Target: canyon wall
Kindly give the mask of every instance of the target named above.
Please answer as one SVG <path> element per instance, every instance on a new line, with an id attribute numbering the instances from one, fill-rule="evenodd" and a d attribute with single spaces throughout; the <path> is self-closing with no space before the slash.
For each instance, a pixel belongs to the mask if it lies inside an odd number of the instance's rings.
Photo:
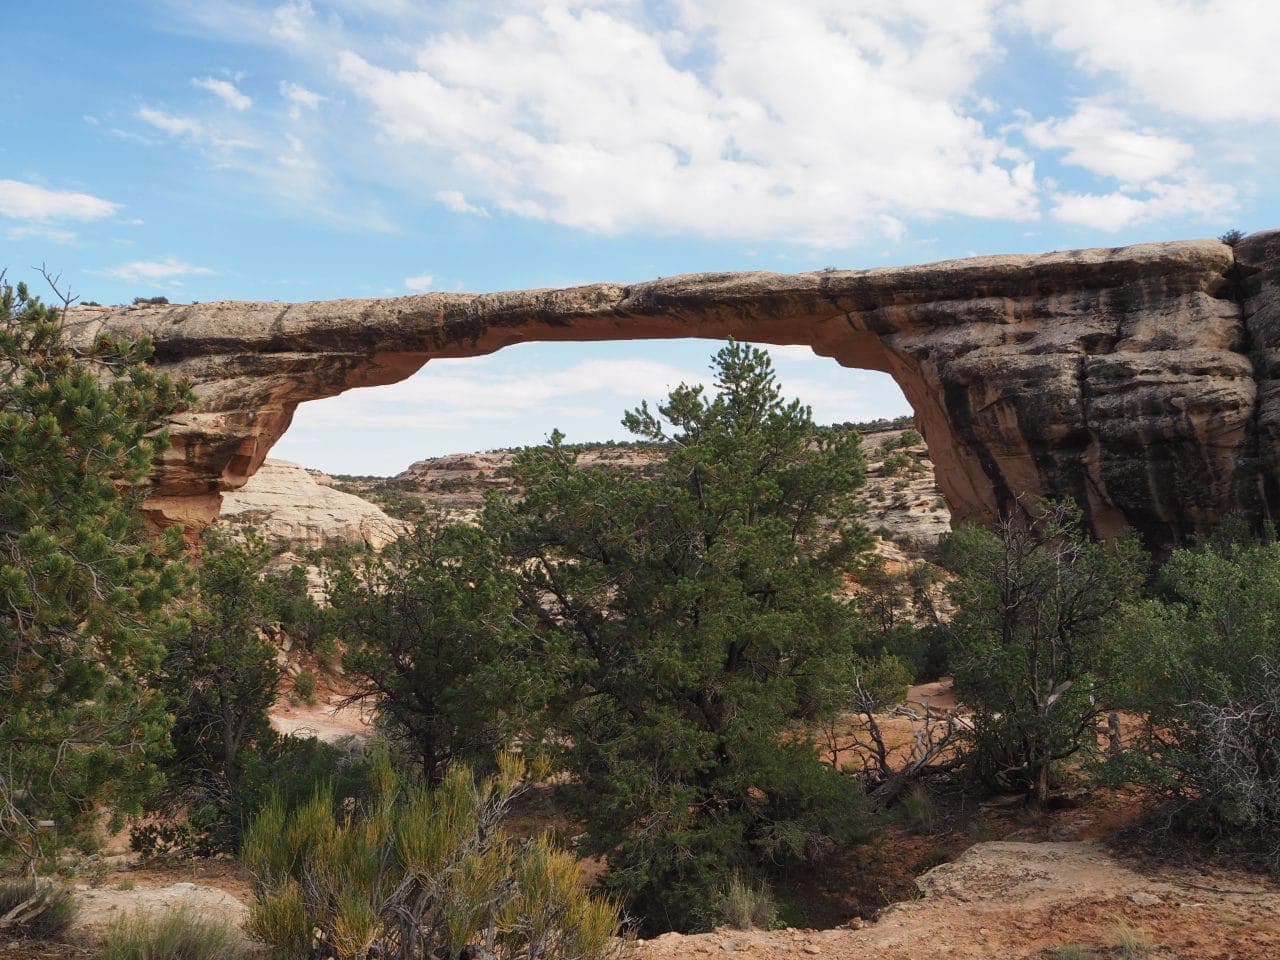
<path id="1" fill-rule="evenodd" d="M 804 344 L 848 367 L 888 371 L 913 405 L 954 520 L 989 521 L 1024 497 L 1073 497 L 1081 503 L 1094 533 L 1107 537 L 1129 524 L 1158 546 L 1182 542 L 1234 513 L 1270 520 L 1280 507 L 1280 240 L 1280 231 L 1252 235 L 1233 245 L 1203 240 L 1028 255 L 992 256 L 910 267 L 781 275 L 761 272 L 687 275 L 648 282 L 473 295 L 437 293 L 389 299 L 297 303 L 222 302 L 71 311 L 68 328 L 83 339 L 105 331 L 153 339 L 159 368 L 192 382 L 199 403 L 171 423 L 172 447 L 156 466 L 147 503 L 153 521 L 197 528 L 216 518 L 222 492 L 238 488 L 256 471 L 303 401 L 407 378 L 433 358 L 483 355 L 513 343 L 729 336 L 771 344 Z"/>

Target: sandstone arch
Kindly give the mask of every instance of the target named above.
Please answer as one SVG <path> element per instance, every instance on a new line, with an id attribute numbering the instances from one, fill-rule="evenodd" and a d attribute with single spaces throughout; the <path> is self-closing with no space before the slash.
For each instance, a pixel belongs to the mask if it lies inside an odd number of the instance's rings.
<path id="1" fill-rule="evenodd" d="M 985 257 L 912 267 L 780 275 L 768 273 L 699 274 L 646 282 L 478 295 L 441 293 L 380 300 L 346 300 L 293 304 L 234 302 L 74 310 L 71 319 L 76 336 L 88 337 L 103 329 L 153 338 L 160 367 L 192 381 L 201 402 L 172 423 L 173 446 L 156 468 L 147 505 L 154 520 L 197 528 L 216 518 L 221 492 L 244 484 L 288 426 L 299 402 L 407 378 L 431 358 L 477 356 L 517 342 L 731 336 L 776 344 L 805 344 L 845 365 L 891 373 L 917 412 L 954 518 L 988 521 L 1018 495 L 1073 496 L 1083 504 L 1095 534 L 1108 537 L 1127 522 L 1160 546 L 1181 541 L 1235 511 L 1266 519 L 1280 511 L 1280 379 L 1280 231 L 1252 235 L 1233 247 L 1209 239 L 1034 255 Z"/>

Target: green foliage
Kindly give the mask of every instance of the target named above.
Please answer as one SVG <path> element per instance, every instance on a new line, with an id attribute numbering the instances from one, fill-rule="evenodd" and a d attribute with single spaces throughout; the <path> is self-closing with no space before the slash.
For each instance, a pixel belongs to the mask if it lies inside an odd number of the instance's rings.
<path id="1" fill-rule="evenodd" d="M 278 801 L 266 806 L 247 833 L 242 857 L 256 878 L 256 898 L 246 927 L 279 957 L 359 959 L 373 956 L 415 960 L 481 955 L 496 958 L 599 960 L 616 954 L 620 915 L 617 905 L 588 895 L 577 860 L 544 837 L 516 844 L 500 827 L 513 798 L 526 786 L 531 772 L 520 758 L 500 754 L 497 774 L 478 781 L 464 765 L 449 767 L 436 787 L 419 786 L 402 793 L 390 763 L 380 759 L 375 770 L 376 793 L 361 810 L 338 814 L 331 792 L 321 791 L 290 815 Z"/>
<path id="2" fill-rule="evenodd" d="M 303 704 L 314 705 L 316 701 L 317 685 L 317 676 L 312 670 L 303 670 L 294 678 L 294 693 Z"/>
<path id="3" fill-rule="evenodd" d="M 108 929 L 101 947 L 103 960 L 246 960 L 253 955 L 236 930 L 221 921 L 201 916 L 182 909 L 174 909 L 159 915 L 141 913 L 117 918 Z"/>
<path id="4" fill-rule="evenodd" d="M 587 823 L 586 850 L 609 857 L 608 888 L 622 894 L 652 929 L 704 927 L 715 921 L 715 900 L 733 873 L 800 859 L 866 834 L 858 784 L 821 764 L 802 726 L 845 698 L 866 633 L 854 607 L 833 597 L 869 546 L 871 538 L 855 518 L 852 497 L 866 475 L 858 434 L 815 427 L 808 407 L 781 399 L 767 353 L 731 342 L 713 360 L 719 394 L 708 400 L 700 387 L 678 386 L 656 413 L 643 404 L 622 421 L 634 435 L 669 447 L 669 458 L 652 477 L 636 478 L 579 466 L 557 431 L 548 447 L 517 456 L 512 473 L 525 496 L 517 502 L 490 499 L 485 523 L 518 575 L 524 615 L 537 632 L 538 656 L 553 696 L 553 746 L 572 775 L 564 796 Z"/>
<path id="5" fill-rule="evenodd" d="M 164 636 L 176 627 L 169 603 L 183 585 L 182 542 L 177 529 L 158 539 L 147 532 L 140 510 L 138 486 L 156 455 L 168 445 L 164 421 L 190 398 L 186 391 L 149 369 L 150 345 L 101 339 L 79 350 L 64 338 L 61 314 L 30 295 L 24 285 L 8 286 L 0 275 L 0 744 L 0 847 L 32 858 L 84 837 L 101 804 L 130 812 L 155 784 L 154 762 L 162 750 L 167 724 L 162 699 L 145 687 L 162 654 Z"/>
<path id="6" fill-rule="evenodd" d="M 1223 243 L 1229 246 L 1234 247 L 1246 236 L 1241 230 L 1233 228 L 1220 235 L 1218 239 Z"/>
<path id="7" fill-rule="evenodd" d="M 874 652 L 891 655 L 905 664 L 916 682 L 938 679 L 949 672 L 947 658 L 948 634 L 936 608 L 936 595 L 942 580 L 942 570 L 930 563 L 921 561 L 902 573 L 888 573 L 882 560 L 877 559 L 858 578 L 864 589 L 858 601 L 879 631 L 879 637 L 873 637 Z"/>
<path id="8" fill-rule="evenodd" d="M 197 595 L 188 632 L 172 640 L 155 683 L 167 696 L 175 718 L 172 733 L 173 755 L 166 763 L 167 781 L 159 800 L 164 808 L 185 807 L 194 826 L 207 833 L 209 849 L 230 849 L 237 845 L 248 814 L 243 780 L 247 757 L 275 738 L 266 713 L 276 700 L 280 672 L 274 646 L 261 632 L 272 619 L 271 589 L 260 577 L 271 555 L 263 540 L 251 536 L 243 543 L 231 542 L 214 531 L 205 532 L 203 559 L 197 573 Z"/>
<path id="9" fill-rule="evenodd" d="M 322 658 L 330 658 L 336 651 L 333 611 L 327 607 L 321 607 L 310 594 L 306 568 L 295 565 L 282 571 L 265 573 L 262 577 L 266 603 L 279 630 L 305 649 Z"/>
<path id="10" fill-rule="evenodd" d="M 533 694 L 519 621 L 514 583 L 485 534 L 474 526 L 426 520 L 382 551 L 334 561 L 329 568 L 329 596 L 347 649 L 343 660 L 347 675 L 357 688 L 353 698 L 369 699 L 391 731 L 417 759 L 428 782 L 437 783 L 450 763 L 460 760 L 482 765 L 524 728 Z"/>
<path id="11" fill-rule="evenodd" d="M 72 891 L 48 880 L 0 880 L 0 937 L 7 939 L 14 937 L 50 941 L 61 940 L 68 933 L 78 911 L 78 907 Z"/>
<path id="12" fill-rule="evenodd" d="M 1096 749 L 1096 719 L 1115 703 L 1118 695 L 1107 676 L 1115 653 L 1108 641 L 1108 619 L 1126 602 L 1134 598 L 1142 580 L 1143 558 L 1134 541 L 1123 537 L 1113 548 L 1090 541 L 1081 527 L 1079 509 L 1067 504 L 1041 503 L 1027 516 L 1003 521 L 995 531 L 968 526 L 948 536 L 943 543 L 944 563 L 956 577 L 949 588 L 957 610 L 950 627 L 953 640 L 952 663 L 961 700 L 973 709 L 972 769 L 989 787 L 1022 790 L 1041 804 L 1047 799 L 1054 765 L 1080 752 Z"/>
<path id="13" fill-rule="evenodd" d="M 1155 597 L 1129 605 L 1117 628 L 1129 639 L 1125 670 L 1131 706 L 1149 719 L 1138 743 L 1119 760 L 1126 772 L 1169 798 L 1188 804 L 1199 825 L 1280 836 L 1280 545 L 1224 541 L 1174 552 L 1161 569 Z"/>
<path id="14" fill-rule="evenodd" d="M 912 458 L 908 455 L 900 451 L 891 454 L 885 458 L 882 464 L 882 474 L 886 477 L 893 477 L 897 476 L 909 468 L 912 462 Z"/>
<path id="15" fill-rule="evenodd" d="M 762 880 L 754 887 L 746 882 L 735 872 L 721 898 L 719 907 L 722 921 L 726 925 L 739 930 L 771 929 L 777 920 L 778 906 L 767 881 Z"/>

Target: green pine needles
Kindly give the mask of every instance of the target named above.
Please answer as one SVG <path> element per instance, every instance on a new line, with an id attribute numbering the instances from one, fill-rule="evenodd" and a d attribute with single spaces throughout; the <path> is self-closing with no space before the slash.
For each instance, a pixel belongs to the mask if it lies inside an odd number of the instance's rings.
<path id="1" fill-rule="evenodd" d="M 75 350 L 63 332 L 64 312 L 41 303 L 22 283 L 12 287 L 0 278 L 0 744 L 0 849 L 33 859 L 81 836 L 101 802 L 129 811 L 155 783 L 153 763 L 165 743 L 168 723 L 162 699 L 146 686 L 163 653 L 162 637 L 179 625 L 167 608 L 184 581 L 178 530 L 157 539 L 146 530 L 136 488 L 168 441 L 163 425 L 188 399 L 187 391 L 149 368 L 150 345 L 100 338 L 85 350 Z"/>
<path id="2" fill-rule="evenodd" d="M 609 859 L 608 885 L 654 930 L 707 928 L 717 922 L 719 895 L 736 871 L 747 878 L 867 835 L 865 800 L 856 780 L 821 763 L 805 726 L 847 698 L 868 635 L 853 606 L 837 597 L 843 575 L 861 563 L 872 539 L 855 518 L 852 496 L 866 476 L 859 435 L 817 427 L 807 406 L 782 399 L 767 352 L 732 341 L 712 361 L 719 393 L 709 398 L 699 386 L 679 385 L 656 411 L 643 404 L 622 421 L 641 441 L 669 443 L 670 455 L 653 477 L 633 478 L 579 466 L 557 431 L 549 446 L 518 455 L 512 473 L 523 498 L 489 502 L 485 524 L 507 554 L 549 693 L 550 745 L 569 774 L 564 794 L 587 826 L 586 849 Z"/>

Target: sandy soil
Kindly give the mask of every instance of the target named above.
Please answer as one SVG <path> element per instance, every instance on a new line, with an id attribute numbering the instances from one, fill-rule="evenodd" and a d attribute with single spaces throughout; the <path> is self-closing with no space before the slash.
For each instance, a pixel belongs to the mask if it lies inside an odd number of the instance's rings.
<path id="1" fill-rule="evenodd" d="M 270 719 L 273 728 L 285 735 L 314 736 L 324 742 L 335 743 L 351 737 L 358 743 L 368 742 L 372 735 L 372 713 L 358 706 L 339 707 L 341 697 L 337 694 L 329 694 L 323 701 L 311 705 L 290 703 L 282 699 L 272 710 Z"/>

